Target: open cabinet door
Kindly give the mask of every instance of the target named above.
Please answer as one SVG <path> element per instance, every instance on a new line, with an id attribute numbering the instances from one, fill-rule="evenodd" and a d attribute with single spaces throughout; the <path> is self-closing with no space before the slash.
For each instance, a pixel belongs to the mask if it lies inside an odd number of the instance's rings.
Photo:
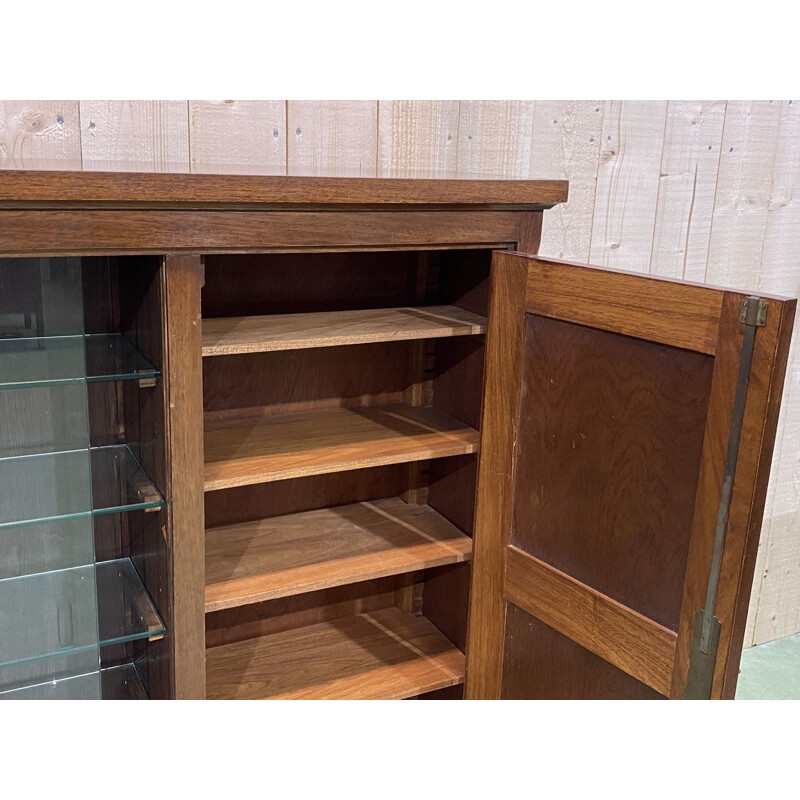
<path id="1" fill-rule="evenodd" d="M 734 695 L 794 311 L 795 302 L 566 263 L 514 253 L 494 253 L 467 658 L 466 697 L 477 699 L 589 699 L 730 698 Z"/>

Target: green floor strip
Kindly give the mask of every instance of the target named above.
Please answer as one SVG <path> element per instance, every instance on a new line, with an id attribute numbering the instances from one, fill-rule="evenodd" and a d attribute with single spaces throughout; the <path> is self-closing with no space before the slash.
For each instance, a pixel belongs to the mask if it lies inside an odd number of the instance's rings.
<path id="1" fill-rule="evenodd" d="M 742 655 L 736 695 L 736 700 L 796 699 L 800 699 L 800 633 L 792 636 L 744 650 Z"/>

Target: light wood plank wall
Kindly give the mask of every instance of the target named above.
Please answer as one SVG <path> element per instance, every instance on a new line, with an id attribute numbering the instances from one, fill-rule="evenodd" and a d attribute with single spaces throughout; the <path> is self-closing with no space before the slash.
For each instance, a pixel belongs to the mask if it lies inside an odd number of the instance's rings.
<path id="1" fill-rule="evenodd" d="M 756 291 L 800 295 L 800 101 L 256 101 L 0 101 L 0 156 L 11 169 L 29 164 L 65 168 L 295 174 L 429 176 L 444 172 L 460 177 L 567 178 L 570 182 L 570 202 L 546 213 L 541 249 L 545 255 Z M 761 643 L 800 631 L 800 324 L 796 325 L 750 613 L 746 644 Z"/>

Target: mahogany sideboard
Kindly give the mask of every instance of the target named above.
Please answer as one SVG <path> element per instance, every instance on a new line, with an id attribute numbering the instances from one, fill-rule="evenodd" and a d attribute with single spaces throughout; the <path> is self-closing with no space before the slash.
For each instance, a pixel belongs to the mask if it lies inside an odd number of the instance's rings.
<path id="1" fill-rule="evenodd" d="M 371 179 L 4 171 L 0 184 L 0 697 L 481 699 L 730 698 L 734 693 L 796 301 L 536 257 L 544 211 L 568 198 L 566 181 Z"/>

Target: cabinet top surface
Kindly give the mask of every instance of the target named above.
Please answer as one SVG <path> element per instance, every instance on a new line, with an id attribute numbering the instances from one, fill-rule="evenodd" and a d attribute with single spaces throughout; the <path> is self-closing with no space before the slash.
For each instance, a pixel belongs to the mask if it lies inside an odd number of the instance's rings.
<path id="1" fill-rule="evenodd" d="M 377 209 L 408 207 L 415 209 L 515 209 L 526 210 L 547 208 L 567 200 L 568 182 L 563 180 L 456 179 L 448 175 L 420 178 L 398 177 L 328 177 L 81 171 L 59 171 L 28 169 L 3 169 L 0 163 L 0 208 L 95 207 L 141 208 L 300 209 L 322 208 Z"/>

